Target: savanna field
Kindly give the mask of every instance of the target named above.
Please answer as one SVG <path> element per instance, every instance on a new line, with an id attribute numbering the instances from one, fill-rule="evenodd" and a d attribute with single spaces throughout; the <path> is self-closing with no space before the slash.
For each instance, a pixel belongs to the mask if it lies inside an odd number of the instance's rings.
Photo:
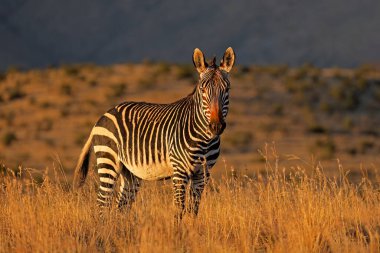
<path id="1" fill-rule="evenodd" d="M 140 64 L 122 64 L 109 66 L 83 65 L 71 65 L 24 71 L 10 69 L 0 74 L 0 252 L 380 252 L 380 141 L 380 70 L 378 66 L 365 65 L 354 69 L 329 68 L 323 69 L 309 65 L 293 68 L 286 66 L 236 66 L 231 73 L 231 99 L 226 131 L 222 136 L 221 155 L 211 174 L 212 179 L 203 196 L 198 218 L 185 217 L 180 227 L 174 225 L 171 181 L 144 182 L 130 213 L 113 209 L 99 220 L 96 199 L 97 180 L 93 167 L 84 187 L 78 190 L 72 188 L 73 170 L 83 145 L 97 119 L 110 108 L 123 101 L 142 101 L 166 103 L 180 99 L 192 91 L 196 80 L 196 71 L 192 65 L 173 65 L 148 61 Z"/>

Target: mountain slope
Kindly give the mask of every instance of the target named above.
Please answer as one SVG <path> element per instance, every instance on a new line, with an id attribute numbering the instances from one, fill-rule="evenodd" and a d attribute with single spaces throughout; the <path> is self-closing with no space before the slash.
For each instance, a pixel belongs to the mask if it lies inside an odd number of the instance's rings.
<path id="1" fill-rule="evenodd" d="M 98 0 L 66 1 L 56 1 L 42 0 L 37 2 L 28 0 L 3 0 L 0 9 L 0 68 L 4 69 L 11 65 L 19 65 L 25 67 L 38 67 L 53 64 L 79 62 L 94 62 L 102 64 L 148 59 L 176 62 L 189 62 L 194 48 L 199 47 L 208 52 L 209 56 L 221 54 L 227 46 L 234 46 L 238 55 L 238 62 L 245 64 L 285 64 L 298 65 L 308 62 L 321 66 L 331 66 L 336 65 L 348 67 L 368 62 L 378 62 L 380 54 L 380 35 L 377 31 L 380 26 L 380 2 L 375 0 L 361 1 L 352 0 L 342 1 L 337 0 L 307 1 L 297 2 L 293 0 L 280 1 L 257 1 L 241 0 L 232 2 L 208 1 L 159 1 L 154 0 L 139 2 L 121 0 L 109 1 Z"/>

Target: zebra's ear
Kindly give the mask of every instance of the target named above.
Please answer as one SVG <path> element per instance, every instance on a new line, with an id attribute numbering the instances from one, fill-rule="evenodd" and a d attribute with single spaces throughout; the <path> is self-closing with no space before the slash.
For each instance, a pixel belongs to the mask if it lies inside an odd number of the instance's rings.
<path id="1" fill-rule="evenodd" d="M 203 54 L 201 50 L 197 48 L 194 50 L 193 57 L 193 61 L 194 65 L 199 73 L 201 73 L 205 71 L 207 67 L 208 66 L 206 62 Z"/>
<path id="2" fill-rule="evenodd" d="M 232 48 L 230 47 L 229 47 L 224 54 L 223 58 L 220 65 L 220 69 L 221 69 L 227 72 L 230 72 L 234 64 L 235 60 L 235 54 Z"/>

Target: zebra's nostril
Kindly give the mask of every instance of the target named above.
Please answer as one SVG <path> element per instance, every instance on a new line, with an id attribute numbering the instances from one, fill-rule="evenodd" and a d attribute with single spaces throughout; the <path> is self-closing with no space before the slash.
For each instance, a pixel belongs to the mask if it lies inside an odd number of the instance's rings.
<path id="1" fill-rule="evenodd" d="M 224 130 L 226 126 L 226 123 L 224 122 L 213 122 L 209 124 L 209 127 L 212 133 L 218 135 L 220 135 Z"/>

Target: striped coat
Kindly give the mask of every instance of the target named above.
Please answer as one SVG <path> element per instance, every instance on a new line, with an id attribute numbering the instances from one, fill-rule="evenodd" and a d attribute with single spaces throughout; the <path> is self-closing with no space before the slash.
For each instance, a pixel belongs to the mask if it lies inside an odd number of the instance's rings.
<path id="1" fill-rule="evenodd" d="M 111 109 L 100 118 L 93 128 L 80 156 L 76 170 L 76 185 L 82 185 L 87 175 L 91 146 L 94 150 L 100 182 L 98 197 L 99 205 L 103 207 L 109 205 L 117 181 L 120 177 L 120 187 L 117 200 L 119 207 L 129 206 L 135 198 L 141 180 L 157 180 L 171 177 L 173 181 L 174 201 L 178 211 L 176 215 L 181 218 L 185 210 L 185 202 L 186 186 L 190 181 L 190 201 L 187 210 L 196 215 L 198 210 L 201 194 L 209 176 L 209 169 L 213 167 L 219 155 L 220 147 L 220 137 L 226 125 L 225 120 L 228 110 L 229 101 L 228 97 L 230 84 L 228 74 L 233 65 L 235 56 L 233 51 L 230 47 L 224 55 L 221 66 L 215 65 L 215 60 L 209 65 L 205 62 L 203 54 L 199 49 L 195 49 L 193 57 L 194 64 L 200 75 L 199 81 L 193 92 L 183 99 L 170 104 L 156 104 L 141 102 L 125 102 Z"/>

